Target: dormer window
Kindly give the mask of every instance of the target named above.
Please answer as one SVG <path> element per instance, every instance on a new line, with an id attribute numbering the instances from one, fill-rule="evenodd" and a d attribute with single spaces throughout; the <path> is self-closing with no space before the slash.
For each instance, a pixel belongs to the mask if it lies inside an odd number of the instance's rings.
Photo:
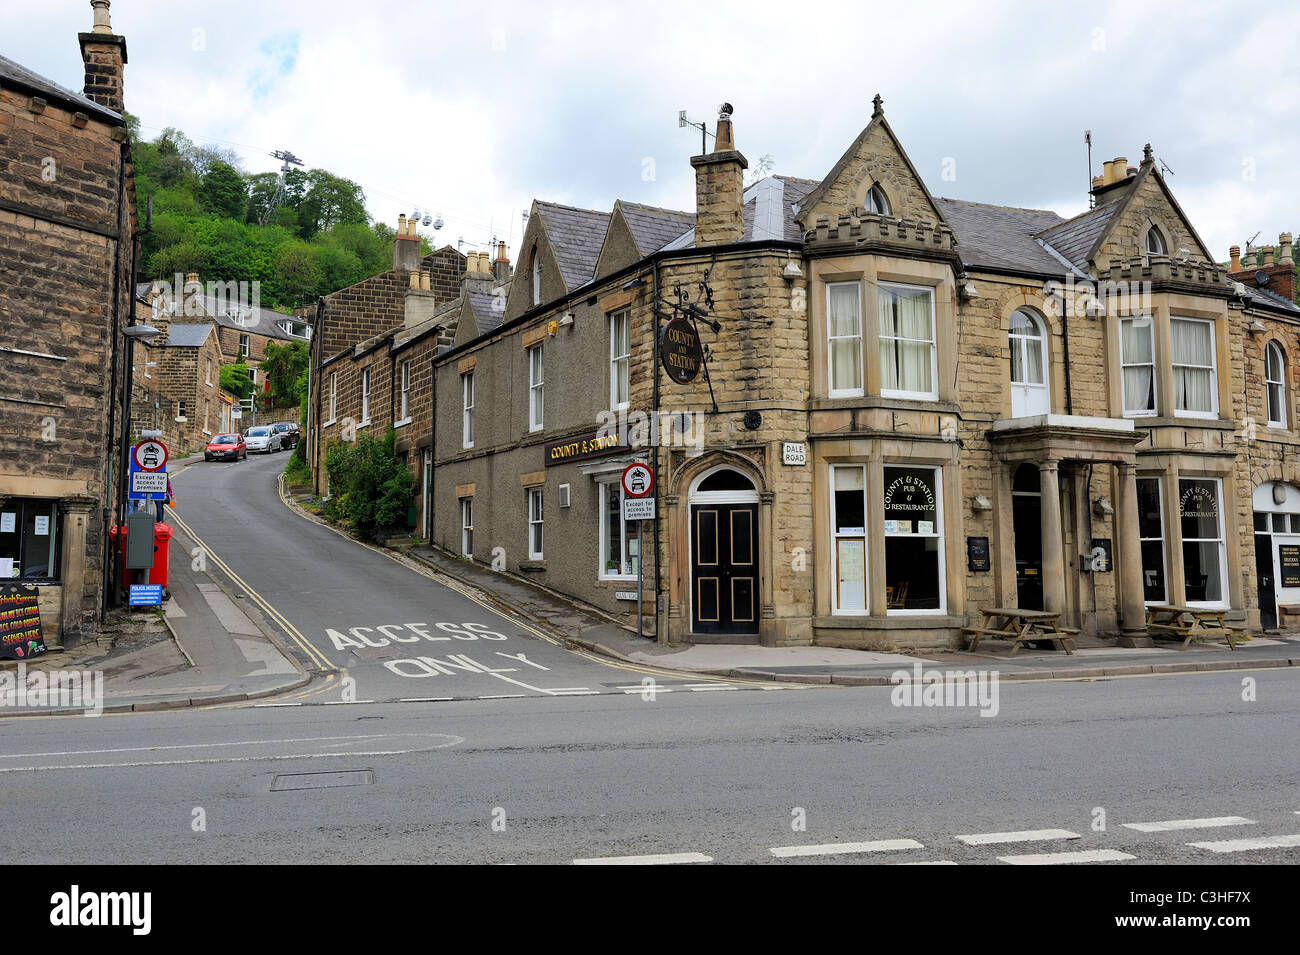
<path id="1" fill-rule="evenodd" d="M 1149 265 L 1153 256 L 1162 255 L 1166 255 L 1166 247 L 1163 239 L 1156 228 L 1152 227 L 1146 234 L 1145 245 L 1145 264 Z"/>
<path id="2" fill-rule="evenodd" d="M 864 198 L 864 211 L 869 214 L 890 215 L 890 210 L 887 198 L 879 185 L 873 185 Z"/>

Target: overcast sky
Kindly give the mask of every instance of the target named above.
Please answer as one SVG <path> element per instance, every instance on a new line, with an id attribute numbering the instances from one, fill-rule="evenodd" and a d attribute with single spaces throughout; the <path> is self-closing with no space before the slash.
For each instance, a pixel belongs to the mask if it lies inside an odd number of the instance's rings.
<path id="1" fill-rule="evenodd" d="M 1272 4 L 1267 11 L 1223 3 L 1072 3 L 1067 10 L 1039 2 L 861 4 L 666 2 L 392 2 L 388 0 L 231 0 L 227 2 L 113 0 L 112 27 L 128 39 L 125 100 L 150 137 L 174 125 L 197 141 L 236 148 L 250 173 L 278 168 L 269 151 L 282 148 L 363 186 L 371 214 L 394 225 L 398 212 L 440 212 L 447 225 L 430 241 L 485 248 L 493 233 L 509 240 L 512 258 L 521 237 L 520 214 L 534 197 L 608 211 L 616 198 L 693 211 L 693 174 L 687 159 L 699 151 L 699 132 L 677 127 L 678 109 L 712 125 L 718 102 L 734 103 L 737 144 L 753 165 L 770 154 L 778 173 L 820 180 L 870 118 L 872 95 L 883 95 L 886 115 L 934 195 L 1077 214 L 1086 207 L 1085 128 L 1093 132 L 1093 167 L 1122 154 L 1135 166 L 1147 141 L 1168 167 L 1173 191 L 1216 258 L 1259 231 L 1261 245 L 1300 228 L 1300 191 L 1297 187 L 1300 5 Z M 82 72 L 76 33 L 91 28 L 91 8 L 85 0 L 0 5 L 0 52 L 64 86 L 80 89 Z"/>

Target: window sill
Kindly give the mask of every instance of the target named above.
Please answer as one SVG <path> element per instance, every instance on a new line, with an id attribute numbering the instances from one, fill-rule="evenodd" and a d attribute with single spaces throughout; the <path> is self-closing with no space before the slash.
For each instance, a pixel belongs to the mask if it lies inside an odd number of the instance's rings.
<path id="1" fill-rule="evenodd" d="M 616 583 L 635 583 L 638 578 L 634 573 L 629 575 L 607 576 L 603 575 L 597 577 L 598 582 Z"/>
<path id="2" fill-rule="evenodd" d="M 518 566 L 520 571 L 528 573 L 544 572 L 546 568 L 545 560 L 542 558 L 530 558 L 529 560 L 521 562 Z"/>
<path id="3" fill-rule="evenodd" d="M 357 425 L 357 431 L 368 427 L 371 423 L 370 419 L 366 419 L 361 421 Z"/>
<path id="4" fill-rule="evenodd" d="M 846 611 L 836 612 L 830 616 L 814 617 L 812 623 L 814 628 L 827 629 L 869 629 L 873 630 L 922 629 L 947 629 L 965 627 L 966 623 L 964 617 L 948 615 L 942 611 L 920 611 L 913 615 L 900 615 L 877 616 Z"/>
<path id="5" fill-rule="evenodd" d="M 404 418 L 393 423 L 393 428 L 396 429 L 412 424 L 412 418 L 408 416 L 409 417 Z"/>
<path id="6" fill-rule="evenodd" d="M 323 428 L 330 427 L 336 424 L 336 418 L 332 418 L 327 421 L 322 422 L 320 426 Z"/>

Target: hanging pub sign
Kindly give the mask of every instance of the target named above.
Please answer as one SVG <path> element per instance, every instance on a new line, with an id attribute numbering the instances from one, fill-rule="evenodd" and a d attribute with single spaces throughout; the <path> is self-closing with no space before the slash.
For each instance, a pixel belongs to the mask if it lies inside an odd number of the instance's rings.
<path id="1" fill-rule="evenodd" d="M 0 585 L 0 658 L 24 660 L 47 651 L 43 640 L 38 601 L 39 592 L 37 587 L 18 584 Z"/>
<path id="2" fill-rule="evenodd" d="M 702 351 L 698 333 L 691 323 L 681 318 L 673 318 L 663 328 L 660 339 L 660 350 L 661 362 L 669 377 L 678 384 L 687 384 L 695 379 L 700 369 L 702 358 Z"/>

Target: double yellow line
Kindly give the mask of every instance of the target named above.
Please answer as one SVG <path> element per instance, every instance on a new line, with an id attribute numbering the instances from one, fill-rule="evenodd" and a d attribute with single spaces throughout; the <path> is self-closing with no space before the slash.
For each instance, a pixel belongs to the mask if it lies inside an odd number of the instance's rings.
<path id="1" fill-rule="evenodd" d="M 190 539 L 202 549 L 208 559 L 225 573 L 270 619 L 274 621 L 301 650 L 311 663 L 323 672 L 332 672 L 338 670 L 320 650 L 313 645 L 290 621 L 251 587 L 211 548 L 206 544 L 184 520 L 173 509 L 169 516 L 186 534 Z"/>

